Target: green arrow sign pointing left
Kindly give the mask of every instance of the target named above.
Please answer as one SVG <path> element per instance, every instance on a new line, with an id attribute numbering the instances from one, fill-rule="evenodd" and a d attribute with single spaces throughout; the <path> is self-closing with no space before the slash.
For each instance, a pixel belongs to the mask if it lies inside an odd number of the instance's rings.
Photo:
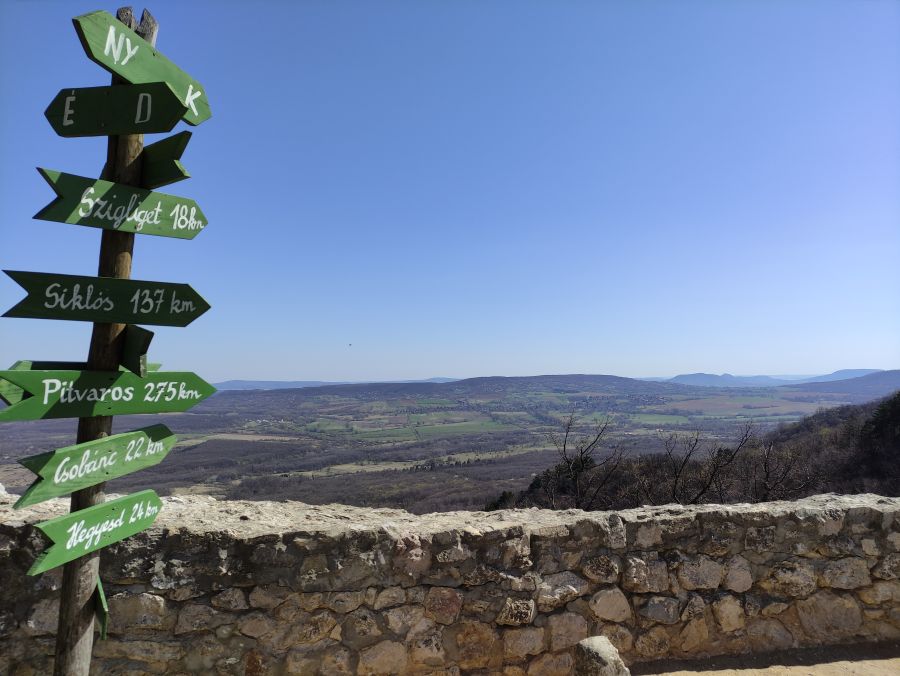
<path id="1" fill-rule="evenodd" d="M 54 568 L 135 534 L 151 526 L 157 517 L 163 505 L 154 490 L 146 490 L 40 523 L 35 526 L 49 537 L 54 544 L 42 552 L 28 571 L 27 575 L 35 575 Z"/>
<path id="2" fill-rule="evenodd" d="M 150 191 L 104 180 L 94 179 L 38 168 L 39 172 L 59 196 L 33 217 L 38 219 L 134 233 L 189 239 L 194 238 L 207 224 L 207 219 L 194 200 Z"/>
<path id="3" fill-rule="evenodd" d="M 18 462 L 39 476 L 14 505 L 16 509 L 68 494 L 81 489 L 155 465 L 163 460 L 175 444 L 176 436 L 163 424 L 141 429 L 59 449 L 55 451 L 19 460 Z"/>
<path id="4" fill-rule="evenodd" d="M 31 394 L 10 406 L 0 410 L 0 422 L 57 418 L 104 416 L 150 413 L 185 412 L 214 393 L 215 388 L 192 372 L 161 372 L 149 373 L 142 378 L 128 371 L 38 370 L 0 370 L 0 380 L 5 380 Z"/>
<path id="5" fill-rule="evenodd" d="M 209 309 L 208 303 L 188 285 L 184 284 L 16 271 L 3 271 L 29 293 L 25 298 L 5 313 L 4 317 L 34 318 L 85 321 L 105 323 L 146 324 L 185 327 Z"/>
<path id="6" fill-rule="evenodd" d="M 211 116 L 208 100 L 200 84 L 122 23 L 105 11 L 96 11 L 73 18 L 76 31 L 88 57 L 100 66 L 133 84 L 153 82 L 165 82 L 170 85 L 187 108 L 183 118 L 191 125 L 197 125 Z"/>
<path id="7" fill-rule="evenodd" d="M 136 85 L 123 85 L 61 90 L 45 111 L 45 116 L 57 134 L 64 137 L 73 137 L 146 133 L 157 133 L 170 131 L 182 117 L 186 109 L 170 86 L 163 82 Z"/>

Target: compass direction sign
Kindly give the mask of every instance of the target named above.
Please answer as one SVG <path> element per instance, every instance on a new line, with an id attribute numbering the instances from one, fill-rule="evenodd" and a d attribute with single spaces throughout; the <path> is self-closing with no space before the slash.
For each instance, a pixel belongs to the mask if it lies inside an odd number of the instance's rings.
<path id="1" fill-rule="evenodd" d="M 100 66 L 133 84 L 140 84 L 152 82 L 165 82 L 169 84 L 186 107 L 184 118 L 190 125 L 197 125 L 211 116 L 208 100 L 201 85 L 129 28 L 105 11 L 96 11 L 73 18 L 74 26 L 87 56 Z"/>
<path id="2" fill-rule="evenodd" d="M 141 180 L 142 188 L 153 189 L 183 180 L 191 176 L 180 161 L 182 155 L 191 137 L 191 131 L 183 131 L 144 147 L 141 156 L 142 167 Z"/>
<path id="3" fill-rule="evenodd" d="M 0 422 L 19 420 L 123 415 L 128 414 L 185 412 L 217 391 L 214 387 L 192 372 L 152 372 L 142 378 L 128 371 L 48 370 L 0 370 L 0 378 L 26 391 L 20 401 L 0 410 Z"/>
<path id="4" fill-rule="evenodd" d="M 74 137 L 166 132 L 171 130 L 184 115 L 186 107 L 166 82 L 156 82 L 137 85 L 122 85 L 61 90 L 45 111 L 45 116 L 57 134 L 64 137 Z"/>
<path id="5" fill-rule="evenodd" d="M 4 317 L 34 318 L 129 324 L 145 324 L 184 327 L 209 309 L 209 304 L 187 284 L 106 278 L 19 271 L 3 271 L 29 293 L 25 298 L 5 313 Z"/>
<path id="6" fill-rule="evenodd" d="M 145 490 L 37 524 L 36 527 L 49 537 L 53 544 L 42 552 L 28 571 L 27 575 L 35 575 L 54 568 L 142 531 L 153 524 L 163 504 L 154 490 Z"/>
<path id="7" fill-rule="evenodd" d="M 22 459 L 18 462 L 39 476 L 13 506 L 17 509 L 63 495 L 158 464 L 163 460 L 175 444 L 176 437 L 164 424 L 149 427 L 67 447 L 39 455 Z"/>
<path id="8" fill-rule="evenodd" d="M 207 224 L 206 217 L 194 200 L 102 180 L 83 177 L 56 171 L 38 168 L 39 172 L 57 194 L 57 198 L 35 215 L 36 219 L 81 225 L 125 232 L 189 239 L 194 238 Z"/>

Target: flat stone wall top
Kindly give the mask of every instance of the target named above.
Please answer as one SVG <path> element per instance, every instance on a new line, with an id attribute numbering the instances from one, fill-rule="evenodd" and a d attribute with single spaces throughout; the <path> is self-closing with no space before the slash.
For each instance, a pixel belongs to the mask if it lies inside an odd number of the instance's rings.
<path id="1" fill-rule="evenodd" d="M 579 510 L 514 509 L 489 512 L 444 512 L 416 515 L 404 510 L 357 507 L 339 504 L 313 505 L 290 501 L 220 501 L 208 496 L 174 496 L 162 498 L 164 507 L 150 532 L 186 530 L 196 534 L 219 533 L 246 540 L 288 533 L 333 536 L 343 533 L 374 532 L 396 537 L 429 536 L 457 530 L 475 536 L 517 527 L 530 534 L 592 522 L 609 527 L 610 519 L 626 527 L 646 525 L 651 522 L 664 531 L 678 532 L 687 521 L 719 520 L 752 525 L 757 522 L 789 517 L 818 519 L 827 518 L 830 511 L 874 510 L 890 517 L 900 511 L 900 499 L 867 494 L 853 495 L 823 494 L 796 501 L 725 505 L 709 504 L 692 506 L 670 505 L 615 511 L 586 512 Z M 13 525 L 39 522 L 68 512 L 68 499 L 57 499 L 20 510 L 12 510 L 16 495 L 0 494 L 0 524 Z M 638 546 L 658 544 L 635 542 Z M 648 533 L 643 539 L 656 538 Z"/>

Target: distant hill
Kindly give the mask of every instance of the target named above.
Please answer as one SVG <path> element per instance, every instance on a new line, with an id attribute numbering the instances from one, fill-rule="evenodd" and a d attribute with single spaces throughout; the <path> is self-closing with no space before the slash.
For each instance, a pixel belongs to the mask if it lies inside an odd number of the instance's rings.
<path id="1" fill-rule="evenodd" d="M 871 398 L 882 397 L 889 395 L 900 389 L 900 370 L 877 371 L 861 377 L 839 380 L 790 384 L 782 387 L 797 391 L 815 393 L 829 393 L 860 396 Z"/>
<path id="2" fill-rule="evenodd" d="M 369 381 L 273 381 L 251 380 L 231 380 L 213 384 L 219 390 L 262 390 L 285 389 L 296 389 L 336 385 L 363 384 Z M 453 382 L 458 379 L 442 377 L 437 377 L 424 380 L 411 380 L 389 381 L 400 383 L 440 383 Z"/>
<path id="3" fill-rule="evenodd" d="M 801 377 L 758 375 L 750 376 L 737 376 L 726 373 L 719 375 L 704 373 L 682 374 L 668 380 L 668 382 L 704 387 L 772 387 L 797 384 L 802 383 L 829 382 L 856 378 L 880 372 L 878 369 L 843 369 L 825 375 Z"/>

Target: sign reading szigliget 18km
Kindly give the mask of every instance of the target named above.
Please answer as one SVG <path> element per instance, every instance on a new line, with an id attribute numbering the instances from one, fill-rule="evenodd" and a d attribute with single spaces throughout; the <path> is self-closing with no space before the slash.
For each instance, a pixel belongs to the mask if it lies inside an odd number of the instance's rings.
<path id="1" fill-rule="evenodd" d="M 151 82 L 166 82 L 171 86 L 187 109 L 182 119 L 195 126 L 210 117 L 211 113 L 206 95 L 201 85 L 134 32 L 105 11 L 96 11 L 73 18 L 75 29 L 88 57 L 100 66 L 133 84 L 141 84 Z"/>
<path id="2" fill-rule="evenodd" d="M 154 372 L 142 377 L 126 371 L 38 370 L 1 370 L 0 380 L 5 380 L 30 394 L 14 404 L 0 410 L 0 422 L 18 420 L 33 420 L 53 418 L 68 418 L 150 413 L 185 412 L 214 393 L 215 388 L 192 372 Z"/>
<path id="3" fill-rule="evenodd" d="M 57 194 L 57 198 L 37 213 L 35 219 L 94 227 L 125 232 L 189 239 L 193 239 L 207 224 L 206 217 L 194 200 L 102 180 L 83 177 L 56 171 L 38 168 L 39 173 L 43 176 Z"/>

